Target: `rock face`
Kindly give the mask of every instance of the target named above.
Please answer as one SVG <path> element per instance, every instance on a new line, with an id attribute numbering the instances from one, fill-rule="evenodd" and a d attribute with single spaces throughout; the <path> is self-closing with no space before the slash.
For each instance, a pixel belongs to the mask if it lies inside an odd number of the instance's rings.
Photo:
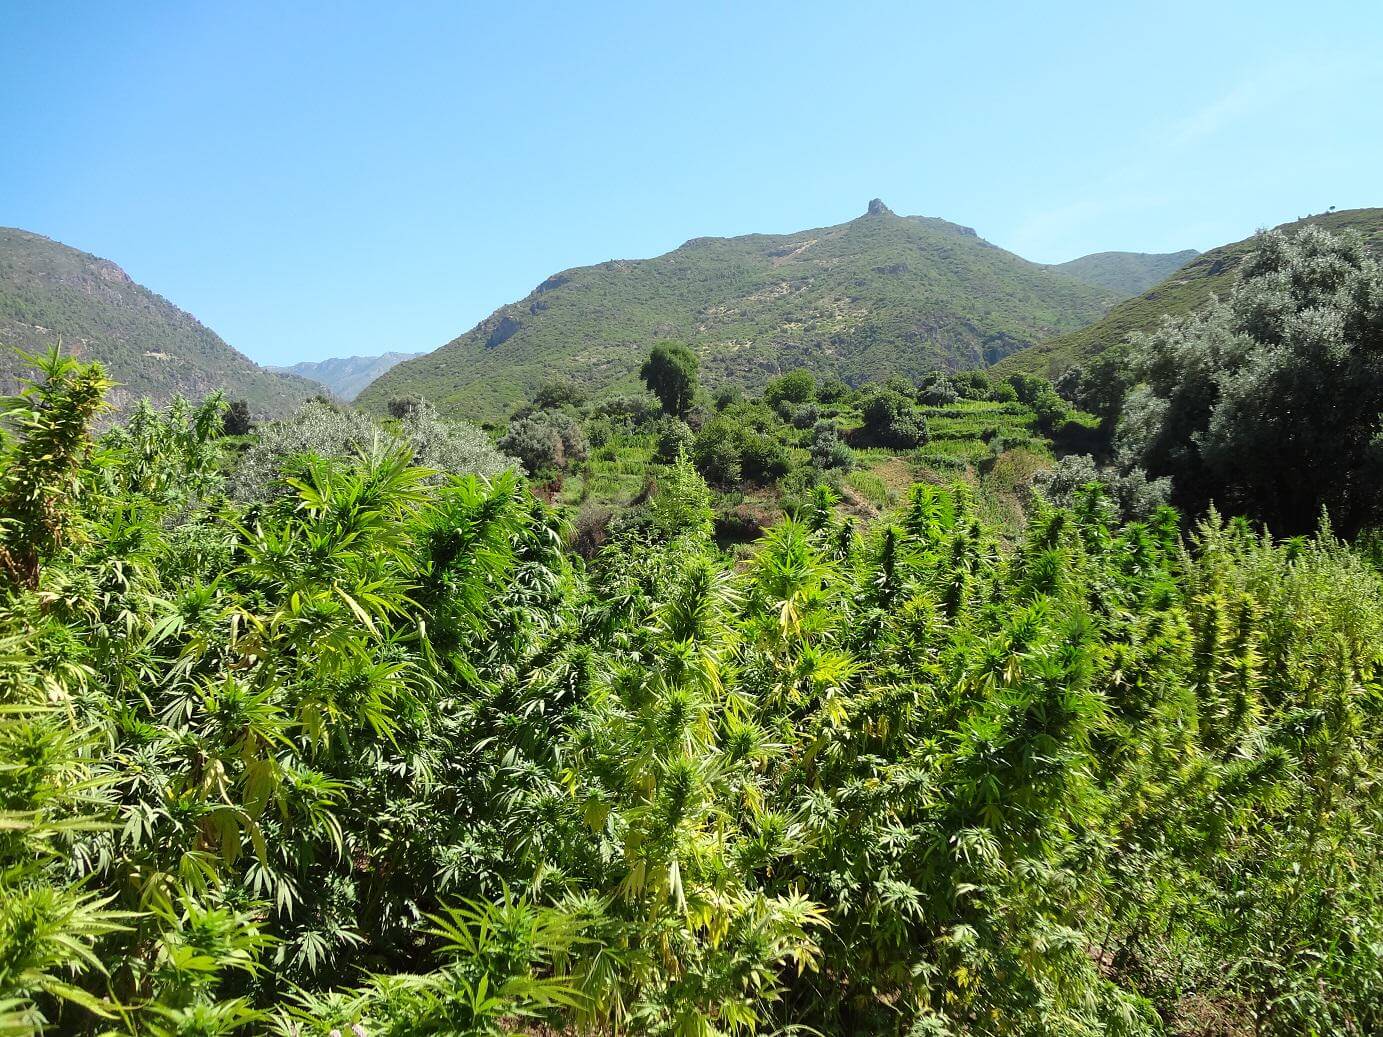
<path id="1" fill-rule="evenodd" d="M 894 215 L 891 209 L 879 198 L 874 198 L 868 204 L 866 215 L 874 216 L 881 215 Z"/>

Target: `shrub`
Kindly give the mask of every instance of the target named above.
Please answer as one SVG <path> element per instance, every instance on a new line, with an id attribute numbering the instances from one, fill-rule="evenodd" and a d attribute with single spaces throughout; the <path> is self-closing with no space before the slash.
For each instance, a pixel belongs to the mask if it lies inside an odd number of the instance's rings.
<path id="1" fill-rule="evenodd" d="M 290 418 L 260 426 L 257 441 L 238 463 L 230 482 L 231 495 L 242 501 L 264 501 L 287 492 L 282 475 L 301 476 L 305 471 L 305 459 L 310 456 L 332 459 L 345 459 L 406 446 L 414 464 L 448 474 L 472 474 L 491 477 L 513 467 L 512 461 L 502 455 L 483 432 L 469 424 L 442 420 L 428 403 L 419 401 L 395 427 L 386 430 L 362 412 L 316 398 L 308 401 Z"/>
<path id="2" fill-rule="evenodd" d="M 722 416 L 707 422 L 695 436 L 692 455 L 697 470 L 709 481 L 718 485 L 727 486 L 738 483 L 742 477 L 740 441 L 737 425 Z"/>
<path id="3" fill-rule="evenodd" d="M 800 405 L 813 400 L 817 391 L 814 376 L 808 371 L 799 369 L 781 375 L 769 381 L 763 392 L 763 399 L 771 406 L 776 407 L 781 403 Z"/>
<path id="4" fill-rule="evenodd" d="M 770 434 L 746 430 L 740 435 L 740 459 L 743 478 L 762 485 L 771 483 L 786 475 L 790 467 L 790 460 L 787 449 L 780 439 Z"/>
<path id="5" fill-rule="evenodd" d="M 565 407 L 579 408 L 585 404 L 588 398 L 588 393 L 584 387 L 574 382 L 564 380 L 546 383 L 535 392 L 533 399 L 534 407 L 541 410 L 559 409 Z"/>
<path id="6" fill-rule="evenodd" d="M 872 391 L 864 400 L 861 408 L 865 430 L 870 439 L 879 445 L 901 449 L 909 449 L 923 444 L 930 439 L 925 420 L 916 410 L 910 398 L 890 389 L 885 388 Z"/>
<path id="7" fill-rule="evenodd" d="M 855 461 L 853 451 L 840 437 L 835 425 L 829 422 L 818 422 L 813 431 L 813 436 L 809 448 L 814 466 L 822 470 L 833 469 L 848 471 L 854 466 Z"/>
<path id="8" fill-rule="evenodd" d="M 820 408 L 814 403 L 806 403 L 795 408 L 791 413 L 790 422 L 794 428 L 804 430 L 813 427 L 820 418 Z"/>
<path id="9" fill-rule="evenodd" d="M 559 411 L 542 411 L 511 423 L 508 433 L 498 442 L 500 450 L 520 460 L 530 474 L 536 475 L 542 472 L 564 470 L 573 462 L 583 460 L 587 454 L 587 441 L 579 423 L 569 415 Z"/>
<path id="10" fill-rule="evenodd" d="M 840 379 L 832 377 L 821 381 L 816 388 L 816 399 L 819 403 L 828 404 L 839 402 L 849 396 L 851 392 L 850 386 Z"/>
<path id="11" fill-rule="evenodd" d="M 944 375 L 920 389 L 918 395 L 919 402 L 928 406 L 946 406 L 954 403 L 961 397 L 955 385 Z"/>
<path id="12" fill-rule="evenodd" d="M 254 428 L 247 401 L 237 400 L 230 403 L 222 418 L 222 430 L 225 435 L 232 436 L 241 436 L 249 434 Z"/>
<path id="13" fill-rule="evenodd" d="M 682 453 L 692 453 L 695 438 L 692 430 L 686 422 L 671 416 L 665 416 L 655 427 L 656 440 L 655 457 L 661 464 L 672 464 Z"/>

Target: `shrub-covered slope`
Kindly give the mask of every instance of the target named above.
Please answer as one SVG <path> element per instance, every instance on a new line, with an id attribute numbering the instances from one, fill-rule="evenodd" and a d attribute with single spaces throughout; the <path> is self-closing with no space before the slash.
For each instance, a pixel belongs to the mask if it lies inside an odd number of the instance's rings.
<path id="1" fill-rule="evenodd" d="M 1173 253 L 1159 254 L 1124 252 L 1105 252 L 1088 255 L 1060 264 L 1054 264 L 1049 268 L 1093 286 L 1115 290 L 1126 296 L 1133 296 L 1150 289 L 1197 256 L 1196 250 L 1189 249 Z"/>
<path id="2" fill-rule="evenodd" d="M 1214 295 L 1227 296 L 1241 261 L 1254 249 L 1254 237 L 1204 252 L 1146 293 L 1120 303 L 1096 322 L 1008 356 L 999 365 L 1001 373 L 1026 372 L 1055 378 L 1071 365 L 1093 357 L 1122 342 L 1134 331 L 1147 332 L 1155 328 L 1164 315 L 1181 316 L 1199 309 Z M 1291 234 L 1310 224 L 1335 232 L 1355 229 L 1374 250 L 1383 248 L 1383 208 L 1368 208 L 1321 214 L 1282 225 L 1281 229 Z"/>
<path id="3" fill-rule="evenodd" d="M 472 330 L 426 356 L 401 364 L 370 385 L 359 398 L 362 405 L 381 410 L 389 399 L 416 393 L 458 417 L 495 419 L 559 372 L 597 389 L 632 384 L 651 341 L 677 338 L 695 345 L 708 383 L 734 381 L 754 387 L 782 370 L 801 366 L 855 382 L 895 375 L 915 378 L 932 369 L 981 367 L 1031 343 L 1088 324 L 1127 293 L 1090 285 L 986 243 L 971 230 L 939 219 L 897 216 L 876 199 L 865 215 L 841 225 L 787 234 L 695 239 L 661 257 L 569 269 L 547 279 L 523 300 L 501 308 Z"/>
<path id="4" fill-rule="evenodd" d="M 12 347 L 0 352 L 0 384 L 12 392 L 25 365 L 11 350 L 45 351 L 61 340 L 65 352 L 100 361 L 120 386 L 111 392 L 111 402 L 121 410 L 144 396 L 162 404 L 178 393 L 195 400 L 218 388 L 234 399 L 245 399 L 256 416 L 283 414 L 317 390 L 317 386 L 292 375 L 266 371 L 235 350 L 206 326 L 162 297 L 133 281 L 115 264 L 22 229 L 0 228 L 0 346 Z"/>

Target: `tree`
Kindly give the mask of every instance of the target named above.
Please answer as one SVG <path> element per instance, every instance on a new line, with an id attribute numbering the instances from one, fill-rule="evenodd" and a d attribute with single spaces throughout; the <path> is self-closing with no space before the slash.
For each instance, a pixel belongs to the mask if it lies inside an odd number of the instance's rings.
<path id="1" fill-rule="evenodd" d="M 782 403 L 800 405 L 814 400 L 816 395 L 816 383 L 812 373 L 803 369 L 797 369 L 778 376 L 770 380 L 764 388 L 763 395 L 764 401 L 775 408 Z"/>
<path id="2" fill-rule="evenodd" d="M 231 401 L 224 414 L 222 420 L 222 429 L 224 434 L 230 436 L 240 436 L 247 435 L 254 429 L 247 401 L 243 400 Z"/>
<path id="3" fill-rule="evenodd" d="M 1152 476 L 1172 476 L 1176 502 L 1196 511 L 1212 502 L 1266 521 L 1279 534 L 1310 532 L 1324 506 L 1336 527 L 1351 533 L 1383 518 L 1383 273 L 1355 235 L 1338 237 L 1310 225 L 1292 237 L 1275 231 L 1259 236 L 1256 252 L 1244 261 L 1231 297 L 1134 340 L 1130 360 L 1135 385 L 1126 398 L 1116 440 L 1125 464 L 1142 464 Z"/>
<path id="4" fill-rule="evenodd" d="M 917 412 L 910 397 L 886 387 L 873 390 L 863 401 L 861 408 L 865 429 L 871 439 L 881 445 L 901 449 L 909 449 L 923 444 L 929 440 L 929 434 L 925 418 Z"/>
<path id="5" fill-rule="evenodd" d="M 557 409 L 568 406 L 579 408 L 587 402 L 588 394 L 583 386 L 568 380 L 561 380 L 546 383 L 538 388 L 533 397 L 533 406 L 539 410 Z"/>
<path id="6" fill-rule="evenodd" d="M 691 405 L 697 388 L 698 357 L 687 345 L 673 342 L 664 342 L 655 345 L 640 371 L 640 375 L 651 393 L 658 398 L 665 413 L 681 417 Z"/>
<path id="7" fill-rule="evenodd" d="M 562 411 L 540 411 L 512 423 L 507 434 L 498 441 L 499 449 L 519 459 L 530 474 L 565 469 L 570 463 L 586 458 L 588 445 L 580 423 Z"/>

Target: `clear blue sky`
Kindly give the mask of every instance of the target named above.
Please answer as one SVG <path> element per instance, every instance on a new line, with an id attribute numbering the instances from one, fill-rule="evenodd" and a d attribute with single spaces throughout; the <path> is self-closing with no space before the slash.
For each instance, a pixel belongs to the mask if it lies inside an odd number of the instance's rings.
<path id="1" fill-rule="evenodd" d="M 943 216 L 1035 261 L 1061 261 L 1096 250 L 1206 248 L 1325 207 L 1383 206 L 1383 3 L 1109 3 L 551 3 L 24 3 L 0 1 L 0 224 L 24 227 L 114 260 L 262 363 L 436 347 L 564 266 L 660 254 L 692 236 L 803 229 L 852 219 L 877 195 L 899 213 Z"/>

